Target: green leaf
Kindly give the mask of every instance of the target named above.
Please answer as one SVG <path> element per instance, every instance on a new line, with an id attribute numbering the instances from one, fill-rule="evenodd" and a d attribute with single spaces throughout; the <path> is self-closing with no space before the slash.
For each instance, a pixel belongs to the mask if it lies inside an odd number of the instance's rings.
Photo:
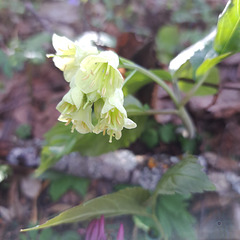
<path id="1" fill-rule="evenodd" d="M 217 68 L 215 67 L 213 68 L 212 68 L 206 73 L 201 77 L 206 79 L 204 81 L 204 82 L 195 93 L 194 96 L 200 96 L 213 95 L 217 93 L 218 91 L 218 87 L 220 79 L 219 72 Z M 183 78 L 184 79 L 179 79 L 178 84 L 179 88 L 184 92 L 189 92 L 193 87 L 196 83 L 192 80 L 191 79 Z"/>
<path id="2" fill-rule="evenodd" d="M 54 234 L 52 229 L 43 229 L 45 230 L 41 231 L 39 238 L 39 240 L 47 240 L 50 239 L 48 240 L 52 239 L 52 237 Z"/>
<path id="3" fill-rule="evenodd" d="M 157 146 L 159 142 L 158 133 L 155 129 L 151 128 L 147 128 L 143 133 L 141 137 L 141 141 L 149 148 L 151 149 Z"/>
<path id="4" fill-rule="evenodd" d="M 179 54 L 170 62 L 169 67 L 169 68 L 173 74 L 184 64 L 189 60 L 190 60 L 192 66 L 194 71 L 196 71 L 198 67 L 202 64 L 207 55 L 212 49 L 213 41 L 216 33 L 217 32 L 213 31 L 211 33 L 207 35 L 207 36 L 188 48 L 184 50 Z M 211 55 L 212 56 L 213 52 Z"/>
<path id="5" fill-rule="evenodd" d="M 60 238 L 62 240 L 79 240 L 81 239 L 78 233 L 73 231 L 68 231 L 64 233 L 63 233 Z"/>
<path id="6" fill-rule="evenodd" d="M 30 37 L 21 43 L 20 47 L 21 47 L 24 53 L 24 57 L 29 60 L 36 64 L 43 63 L 46 59 L 46 48 L 48 44 L 49 44 L 51 40 L 51 36 L 49 33 L 45 32 L 40 32 Z"/>
<path id="7" fill-rule="evenodd" d="M 170 143 L 175 141 L 176 139 L 175 126 L 172 124 L 164 124 L 166 125 L 161 125 L 158 130 L 159 136 L 162 142 L 166 143 Z"/>
<path id="8" fill-rule="evenodd" d="M 136 98 L 132 95 L 127 95 L 124 100 L 124 106 L 127 112 L 128 116 L 131 116 L 132 113 L 136 113 L 137 112 L 141 113 L 146 110 L 144 105 L 143 107 L 141 103 L 137 98 Z"/>
<path id="9" fill-rule="evenodd" d="M 187 207 L 187 203 L 186 198 L 185 200 L 183 196 L 176 194 L 172 195 L 166 196 L 159 196 L 157 202 L 156 213 L 159 221 L 164 231 L 165 236 L 169 239 L 190 240 L 197 239 L 196 233 L 194 227 L 195 220 L 192 215 L 188 212 Z"/>
<path id="10" fill-rule="evenodd" d="M 172 194 L 177 193 L 185 195 L 193 193 L 200 193 L 204 191 L 214 191 L 215 187 L 209 180 L 206 174 L 202 170 L 202 166 L 197 163 L 197 159 L 192 156 L 187 156 L 177 164 L 168 170 L 163 176 L 160 180 L 157 186 L 155 191 L 155 195 L 160 194 Z"/>
<path id="11" fill-rule="evenodd" d="M 12 173 L 11 168 L 9 165 L 1 164 L 0 165 L 0 183 L 2 182 L 9 177 L 11 173 Z"/>
<path id="12" fill-rule="evenodd" d="M 166 64 L 168 64 L 172 57 L 175 52 L 179 42 L 179 34 L 178 29 L 176 25 L 166 25 L 168 26 L 164 26 L 159 29 L 155 40 L 156 44 L 158 59 L 162 62 Z"/>
<path id="13" fill-rule="evenodd" d="M 197 68 L 196 72 L 196 76 L 198 77 L 203 75 L 204 74 L 210 69 L 219 63 L 223 60 L 231 55 L 231 53 L 226 53 L 215 57 L 204 60 L 202 64 Z"/>
<path id="14" fill-rule="evenodd" d="M 150 192 L 139 187 L 133 188 L 127 188 L 118 192 L 110 194 L 96 198 L 72 208 L 67 210 L 63 212 L 57 216 L 49 220 L 45 223 L 39 226 L 36 226 L 32 228 L 21 230 L 26 231 L 42 229 L 48 227 L 52 227 L 61 224 L 66 223 L 70 223 L 88 220 L 104 215 L 106 217 L 110 217 L 130 214 L 144 216 L 148 216 L 147 210 L 144 205 L 143 205 L 150 196 Z"/>
<path id="15" fill-rule="evenodd" d="M 1 50 L 0 51 L 0 68 L 3 72 L 6 77 L 11 78 L 13 74 L 13 70 L 11 64 L 11 63 L 8 56 Z"/>
<path id="16" fill-rule="evenodd" d="M 219 19 L 217 27 L 217 34 L 214 43 L 214 49 L 215 49 L 217 53 L 222 54 L 230 52 L 235 52 L 240 51 L 240 1 L 238 0 L 229 0 L 224 10 L 220 16 Z"/>
<path id="17" fill-rule="evenodd" d="M 137 72 L 127 81 L 128 82 L 124 85 L 123 90 L 125 96 L 136 93 L 139 89 L 151 82 L 152 82 L 152 80 L 143 74 L 139 72 Z M 151 70 L 151 71 L 162 79 L 166 81 L 171 81 L 172 79 L 171 75 L 166 71 L 162 70 L 158 70 L 154 69 L 156 70 Z M 130 75 L 131 73 L 132 72 L 127 72 L 126 76 Z"/>
<path id="18" fill-rule="evenodd" d="M 238 0 L 229 1 L 226 7 L 220 17 L 218 23 L 217 30 L 212 31 L 211 33 L 204 38 L 180 53 L 179 55 L 170 62 L 169 69 L 174 73 L 184 64 L 189 60 L 193 69 L 191 79 L 196 79 L 204 74 L 213 67 L 225 58 L 240 50 L 240 4 Z"/>
<path id="19" fill-rule="evenodd" d="M 132 116 L 131 119 L 137 124 L 137 128 L 131 129 L 123 129 L 121 139 L 117 140 L 113 139 L 113 143 L 109 143 L 109 136 L 107 135 L 90 133 L 88 134 L 81 134 L 75 131 L 71 134 L 71 125 L 66 126 L 62 123 L 58 123 L 48 132 L 45 135 L 46 144 L 43 148 L 41 154 L 41 162 L 39 168 L 34 172 L 38 176 L 40 175 L 64 156 L 72 152 L 79 152 L 85 156 L 95 156 L 99 155 L 122 148 L 128 147 L 132 143 L 136 141 L 140 136 L 145 127 L 145 123 L 147 118 L 146 116 Z M 141 111 L 140 105 L 144 109 L 139 101 L 137 107 L 138 111 Z M 129 100 L 129 105 L 134 105 L 130 102 Z M 127 110 L 129 106 L 125 106 Z"/>
<path id="20" fill-rule="evenodd" d="M 76 132 L 72 134 L 70 128 L 65 126 L 61 123 L 57 123 L 45 136 L 46 141 L 46 145 L 42 148 L 41 155 L 41 161 L 40 166 L 36 169 L 35 173 L 37 177 L 38 176 L 40 175 L 59 160 L 60 160 L 60 158 L 72 152 L 74 148 L 74 147 L 79 139 L 77 137 Z"/>
<path id="21" fill-rule="evenodd" d="M 55 179 L 56 180 L 51 181 L 50 187 L 49 189 L 49 193 L 53 201 L 57 201 L 61 196 L 69 190 L 71 189 L 76 191 L 79 194 L 83 196 L 86 194 L 89 184 L 89 180 L 69 175 L 59 174 L 60 177 Z"/>
<path id="22" fill-rule="evenodd" d="M 153 219 L 153 218 L 141 216 L 133 216 L 133 220 L 135 224 L 138 228 L 143 230 L 147 235 L 145 239 L 150 239 L 154 240 L 155 239 L 159 239 L 159 231 L 156 226 L 156 222 Z M 152 236 L 149 236 L 150 235 Z"/>

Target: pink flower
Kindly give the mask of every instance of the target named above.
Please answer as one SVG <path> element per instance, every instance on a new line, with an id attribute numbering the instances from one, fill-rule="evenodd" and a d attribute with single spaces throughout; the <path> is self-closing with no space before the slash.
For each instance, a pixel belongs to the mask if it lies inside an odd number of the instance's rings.
<path id="1" fill-rule="evenodd" d="M 104 216 L 102 215 L 100 219 L 95 219 L 90 222 L 86 230 L 86 235 L 85 240 L 107 240 L 107 238 L 105 232 L 105 225 Z M 117 240 L 124 240 L 124 228 L 122 223 L 119 228 L 118 234 L 117 236 Z"/>
<path id="2" fill-rule="evenodd" d="M 122 223 L 119 228 L 118 235 L 117 236 L 117 240 L 124 240 L 124 228 Z"/>
<path id="3" fill-rule="evenodd" d="M 107 240 L 104 227 L 104 215 L 103 217 L 102 215 L 100 219 L 95 219 L 90 222 L 87 228 L 86 232 L 86 236 L 85 240 Z"/>

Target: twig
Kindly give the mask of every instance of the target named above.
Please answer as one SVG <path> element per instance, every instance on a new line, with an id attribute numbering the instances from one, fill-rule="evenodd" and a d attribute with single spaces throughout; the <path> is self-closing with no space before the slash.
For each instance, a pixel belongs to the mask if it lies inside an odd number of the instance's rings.
<path id="1" fill-rule="evenodd" d="M 33 3 L 28 2 L 26 4 L 25 2 L 25 6 L 24 4 L 26 10 L 30 12 L 40 24 L 47 32 L 53 33 L 53 32 L 42 18 L 35 10 L 32 4 Z"/>

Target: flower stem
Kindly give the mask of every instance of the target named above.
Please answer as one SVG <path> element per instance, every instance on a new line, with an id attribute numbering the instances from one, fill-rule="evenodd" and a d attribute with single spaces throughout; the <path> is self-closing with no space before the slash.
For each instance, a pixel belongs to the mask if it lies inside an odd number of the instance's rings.
<path id="1" fill-rule="evenodd" d="M 156 75 L 150 71 L 130 61 L 123 58 L 121 58 L 121 62 L 125 68 L 136 70 L 141 73 L 142 73 L 150 78 L 163 88 L 169 95 L 177 107 L 179 106 L 179 102 L 174 93 L 168 85 L 160 78 Z"/>
<path id="2" fill-rule="evenodd" d="M 128 115 L 128 116 L 132 116 L 151 115 L 166 114 L 173 114 L 178 115 L 179 113 L 179 111 L 174 109 L 157 110 L 150 109 L 152 110 L 140 111 L 133 111 L 135 110 L 131 111 L 132 110 L 127 111 Z"/>
<path id="3" fill-rule="evenodd" d="M 193 97 L 196 92 L 202 85 L 206 79 L 206 78 L 204 75 L 193 87 L 182 100 L 180 103 L 181 106 L 184 106 L 191 98 L 192 97 Z"/>
<path id="4" fill-rule="evenodd" d="M 155 216 L 157 215 L 153 215 L 152 217 L 156 225 L 157 226 L 159 231 L 161 235 L 161 239 L 168 240 L 168 238 L 165 234 L 164 230 L 160 222 L 159 222 L 157 217 Z"/>
<path id="5" fill-rule="evenodd" d="M 187 137 L 192 138 L 195 136 L 195 127 L 192 120 L 190 116 L 184 107 L 185 106 L 181 106 L 178 110 L 178 114 L 182 120 L 184 125 L 187 129 L 188 135 Z"/>
<path id="6" fill-rule="evenodd" d="M 186 110 L 184 106 L 185 104 L 197 90 L 201 85 L 204 80 L 201 79 L 196 85 L 186 98 L 184 98 L 181 102 L 180 97 L 181 99 L 178 87 L 175 83 L 174 87 L 176 88 L 174 92 L 161 78 L 160 78 L 156 75 L 150 71 L 124 58 L 120 58 L 121 63 L 123 67 L 134 70 L 131 75 L 132 77 L 135 73 L 137 71 L 147 76 L 154 81 L 164 89 L 169 95 L 176 106 L 177 110 L 167 109 L 169 110 L 149 110 L 142 112 L 134 112 L 128 111 L 129 115 L 143 115 L 164 114 L 177 114 L 182 119 L 183 123 L 186 127 L 188 132 L 188 137 L 193 138 L 195 134 L 195 128 L 191 118 Z M 128 80 L 130 79 L 129 77 Z"/>

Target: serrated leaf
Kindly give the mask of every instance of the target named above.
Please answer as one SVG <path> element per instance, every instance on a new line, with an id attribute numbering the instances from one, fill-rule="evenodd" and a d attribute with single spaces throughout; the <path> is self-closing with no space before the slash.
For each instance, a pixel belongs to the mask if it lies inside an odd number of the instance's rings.
<path id="1" fill-rule="evenodd" d="M 21 230 L 24 231 L 37 230 L 42 229 L 48 227 L 52 227 L 61 224 L 66 223 L 70 223 L 88 220 L 104 215 L 106 217 L 111 217 L 116 216 L 133 214 L 134 215 L 147 216 L 149 215 L 144 205 L 143 205 L 150 196 L 150 192 L 139 187 L 135 187 L 133 188 L 127 188 L 118 192 L 110 194 L 96 198 L 72 208 L 67 210 L 63 212 L 57 216 L 49 220 L 45 223 L 39 226 L 36 226 L 32 228 Z"/>
<path id="2" fill-rule="evenodd" d="M 159 196 L 157 203 L 156 213 L 159 221 L 162 226 L 165 235 L 168 239 L 191 240 L 197 239 L 196 233 L 194 227 L 195 220 L 192 215 L 188 212 L 187 207 L 187 203 L 183 196 L 176 194 L 175 195 L 163 196 Z"/>
<path id="3" fill-rule="evenodd" d="M 197 159 L 192 156 L 187 156 L 177 164 L 168 170 L 163 176 L 160 180 L 156 188 L 155 192 L 155 196 L 158 194 L 173 194 L 177 193 L 181 194 L 186 195 L 193 193 L 200 193 L 204 191 L 214 191 L 215 187 L 209 180 L 206 174 L 202 170 L 202 166 L 197 163 Z"/>
<path id="4" fill-rule="evenodd" d="M 222 54 L 230 52 L 235 52 L 240 51 L 240 1 L 238 0 L 229 0 L 224 10 L 220 16 L 219 19 L 217 27 L 217 34 L 214 43 L 214 49 L 220 54 Z"/>

